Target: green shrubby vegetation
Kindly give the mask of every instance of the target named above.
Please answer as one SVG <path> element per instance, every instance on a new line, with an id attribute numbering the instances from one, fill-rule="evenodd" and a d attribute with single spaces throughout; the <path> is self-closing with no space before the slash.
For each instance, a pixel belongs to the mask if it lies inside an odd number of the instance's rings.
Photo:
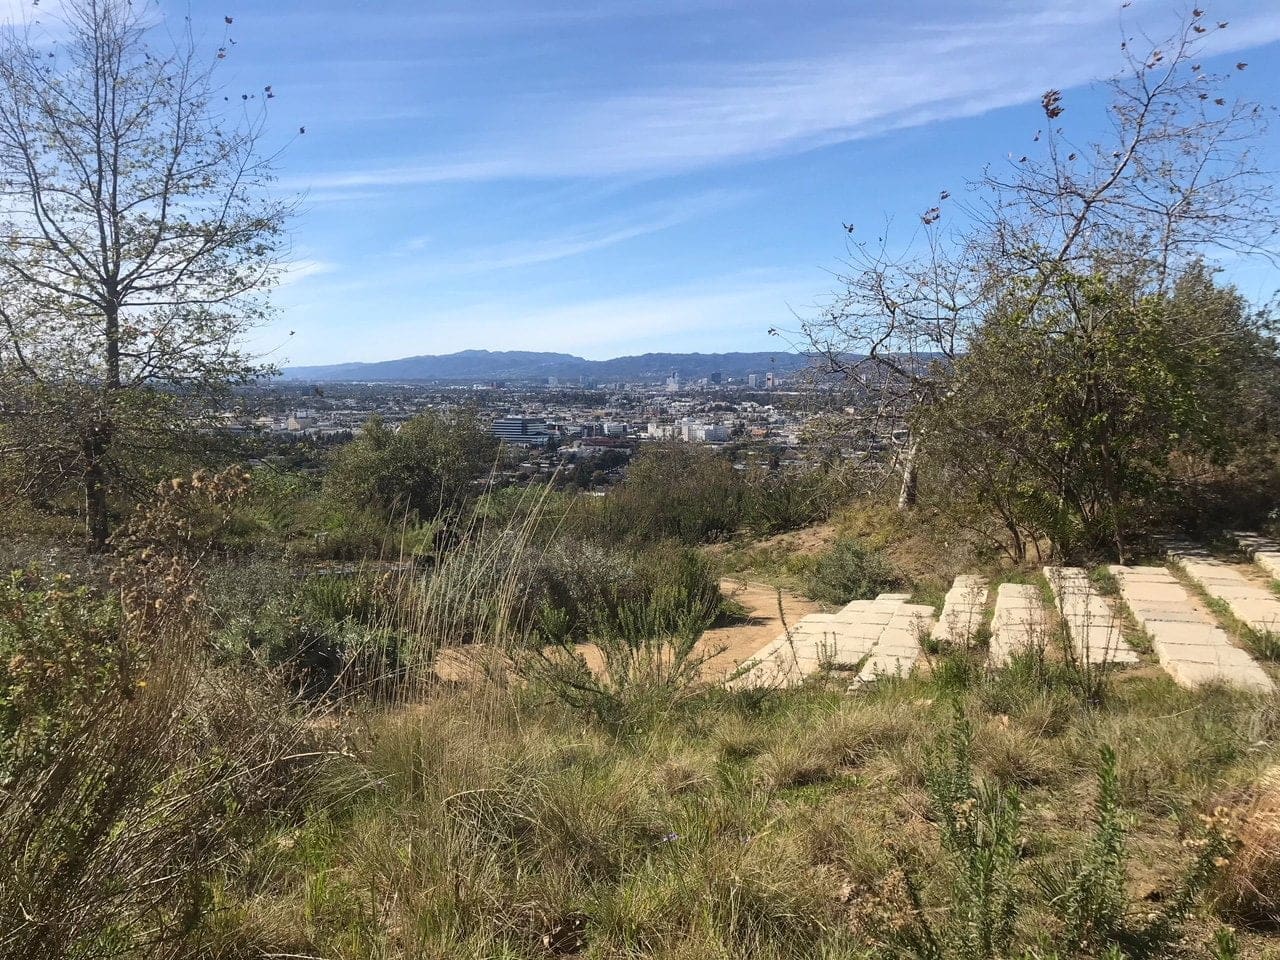
<path id="1" fill-rule="evenodd" d="M 73 584 L 68 577 L 31 570 L 12 573 L 0 587 L 0 856 L 0 956 L 54 958 L 159 954 L 193 945 L 210 884 L 221 868 L 261 842 L 275 816 L 299 814 L 310 795 L 310 776 L 334 751 L 314 717 L 267 673 L 217 663 L 196 597 L 191 544 L 164 505 L 131 526 L 131 537 L 143 550 L 122 553 L 112 572 L 112 585 Z M 186 498 L 176 490 L 167 505 Z"/>
<path id="2" fill-rule="evenodd" d="M 625 481 L 604 499 L 594 520 L 603 535 L 645 540 L 677 539 L 690 545 L 725 540 L 745 531 L 758 536 L 794 529 L 826 519 L 845 497 L 839 469 L 824 465 L 807 465 L 797 469 L 736 468 L 731 459 L 702 445 L 680 443 L 648 446 L 632 459 Z"/>
<path id="3" fill-rule="evenodd" d="M 345 445 L 240 457 L 172 427 L 179 401 L 216 398 L 257 367 L 228 346 L 259 301 L 234 264 L 270 259 L 283 209 L 268 203 L 207 267 L 234 311 L 213 316 L 186 303 L 179 325 L 200 345 L 174 382 L 120 365 L 120 346 L 146 347 L 144 334 L 120 327 L 120 296 L 85 301 L 108 322 L 106 376 L 46 385 L 39 369 L 86 371 L 55 311 L 17 296 L 0 359 L 0 383 L 22 402 L 1 411 L 0 744 L 0 957 L 28 960 L 321 958 L 836 958 L 958 960 L 1268 956 L 1280 913 L 1280 712 L 1275 699 L 1211 687 L 1189 693 L 1163 673 L 1078 662 L 1061 626 L 999 669 L 986 662 L 983 631 L 963 650 L 932 645 L 912 670 L 868 684 L 820 673 L 794 688 L 741 690 L 719 682 L 706 629 L 746 619 L 718 584 L 727 571 L 768 579 L 831 607 L 899 588 L 935 604 L 960 571 L 1045 586 L 1032 560 L 1134 556 L 1154 534 L 1248 522 L 1276 532 L 1278 361 L 1268 317 L 1216 282 L 1186 234 L 1248 224 L 1243 195 L 1221 179 L 1201 198 L 1195 173 L 1205 142 L 1234 143 L 1238 124 L 1177 118 L 1203 84 L 1138 86 L 1158 121 L 1154 142 L 1113 113 L 1145 171 L 1185 188 L 1165 232 L 1125 167 L 1078 209 L 1058 158 L 992 190 L 1009 203 L 956 254 L 917 269 L 873 262 L 826 321 L 836 367 L 869 323 L 896 349 L 871 360 L 884 381 L 857 379 L 863 407 L 888 421 L 853 430 L 886 446 L 843 464 L 837 445 L 802 465 L 768 453 L 749 463 L 697 444 L 645 444 L 605 496 L 583 494 L 584 469 L 544 485 L 502 485 L 509 456 L 469 415 L 423 414 L 394 429 L 376 419 Z M 191 62 L 145 56 L 121 82 L 125 101 L 146 104 L 146 79 Z M 144 36 L 125 2 L 71 5 L 128 37 Z M 901 497 L 850 492 L 885 468 L 902 473 Z M 0 258 L 0 269 L 43 269 L 39 240 Z M 92 552 L 73 545 L 71 525 L 86 523 Z M 38 364 L 12 363 L 25 344 L 39 348 Z M 17 110 L 51 106 L 34 87 Z M 1061 96 L 1051 90 L 1042 107 L 1056 121 Z M 1062 202 L 1061 216 L 1043 217 L 1044 196 Z M 250 157 L 253 135 L 229 149 Z"/>
<path id="4" fill-rule="evenodd" d="M 947 397 L 930 408 L 922 423 L 956 511 L 967 511 L 976 526 L 986 516 L 1001 523 L 1003 540 L 1016 560 L 1043 542 L 1064 556 L 1123 556 L 1143 551 L 1142 536 L 1181 520 L 1194 527 L 1205 523 L 1204 509 L 1216 501 L 1216 522 L 1257 524 L 1256 503 L 1273 500 L 1280 491 L 1254 472 L 1261 485 L 1227 510 L 1210 485 L 1231 474 L 1239 456 L 1246 463 L 1275 446 L 1277 352 L 1263 318 L 1252 316 L 1236 291 L 1218 286 L 1200 263 L 1177 278 L 1170 293 L 1142 293 L 1105 274 L 1056 276 L 1029 316 L 1018 292 L 983 326 L 953 372 Z"/>
<path id="5" fill-rule="evenodd" d="M 1274 715 L 1246 696 L 1209 699 L 1206 721 L 1175 727 L 1176 744 L 1198 762 L 1178 765 L 1171 809 L 1150 806 L 1145 786 L 1168 775 L 1166 747 L 1131 739 L 1116 753 L 1098 748 L 1121 730 L 1202 702 L 1161 679 L 1136 679 L 1105 708 L 1087 708 L 1022 674 L 997 675 L 942 697 L 928 678 L 886 683 L 853 699 L 818 687 L 761 698 L 703 692 L 622 731 L 587 704 L 544 702 L 539 684 L 496 699 L 463 690 L 433 698 L 418 711 L 377 716 L 351 759 L 332 771 L 346 798 L 264 844 L 244 875 L 224 879 L 207 936 L 216 957 L 251 948 L 265 953 L 535 957 L 567 948 L 587 956 L 1095 957 L 1217 956 L 1224 929 L 1198 906 L 1224 881 L 1236 845 L 1229 813 L 1205 814 L 1215 783 L 1256 769 L 1246 731 L 1275 725 Z"/>
<path id="6" fill-rule="evenodd" d="M 1276 761 L 1277 715 L 1271 702 L 1216 690 L 1187 694 L 1162 676 L 1082 671 L 1051 644 L 992 672 L 977 651 L 932 651 L 923 669 L 852 693 L 820 678 L 794 691 L 727 691 L 707 681 L 699 635 L 726 611 L 708 555 L 677 537 L 612 537 L 595 498 L 516 488 L 483 492 L 462 512 L 412 524 L 384 515 L 376 546 L 351 563 L 302 559 L 310 519 L 335 509 L 323 483 L 260 473 L 264 486 L 233 473 L 166 485 L 120 538 L 112 585 L 15 574 L 0 603 L 5 785 L 0 814 L 12 837 L 0 888 L 26 912 L 6 914 L 4 949 L 30 955 L 350 956 L 660 956 L 1048 957 L 1248 955 L 1267 938 L 1227 928 L 1259 909 L 1250 885 L 1270 889 L 1265 859 L 1240 839 L 1244 807 L 1229 796 Z M 898 586 L 929 564 L 970 562 L 889 505 L 856 504 L 835 512 L 830 542 L 797 568 L 813 595 L 835 604 Z M 443 657 L 488 650 L 485 679 L 435 673 Z"/>
<path id="7" fill-rule="evenodd" d="M 427 520 L 441 513 L 453 513 L 477 495 L 477 485 L 493 470 L 498 456 L 498 443 L 475 422 L 466 418 L 447 419 L 435 413 L 416 416 L 393 430 L 375 417 L 368 422 L 360 436 L 337 451 L 324 479 L 325 493 L 338 502 L 377 509 L 392 517 L 408 515 Z"/>
<path id="8" fill-rule="evenodd" d="M 840 539 L 835 542 L 829 550 L 819 556 L 812 569 L 807 593 L 814 598 L 839 607 L 853 600 L 870 599 L 898 584 L 899 580 L 883 554 L 870 551 L 856 540 Z"/>

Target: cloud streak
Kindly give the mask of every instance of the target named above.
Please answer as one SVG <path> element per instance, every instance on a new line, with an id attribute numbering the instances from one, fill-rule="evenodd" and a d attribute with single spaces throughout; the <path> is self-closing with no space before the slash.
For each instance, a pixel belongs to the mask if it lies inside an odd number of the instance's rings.
<path id="1" fill-rule="evenodd" d="M 889 32 L 888 28 L 814 45 L 829 52 L 806 57 L 671 68 L 680 81 L 636 86 L 593 96 L 577 88 L 549 97 L 520 97 L 506 122 L 495 125 L 491 136 L 454 143 L 452 148 L 412 162 L 325 171 L 295 179 L 295 186 L 331 190 L 391 188 L 430 184 L 532 178 L 652 177 L 800 152 L 948 118 L 968 117 L 1037 98 L 1047 87 L 1074 87 L 1119 66 L 1115 3 L 1095 2 L 1061 10 L 1059 4 L 1019 5 L 1017 12 Z M 1280 12 L 1238 16 L 1231 30 L 1214 39 L 1216 53 L 1245 48 L 1280 39 Z M 1109 30 L 1116 43 L 1101 45 L 1097 40 Z"/>
<path id="2" fill-rule="evenodd" d="M 572 258 L 664 231 L 726 209 L 748 197 L 744 191 L 715 190 L 636 207 L 624 218 L 616 218 L 580 225 L 565 232 L 470 250 L 465 257 L 442 260 L 432 257 L 431 244 L 420 237 L 411 239 L 406 245 L 406 251 L 426 261 L 417 274 L 419 279 L 462 275 L 523 268 Z"/>
<path id="3" fill-rule="evenodd" d="M 298 338 L 288 362 L 297 366 L 343 360 L 370 361 L 422 353 L 444 353 L 480 346 L 500 345 L 504 349 L 568 349 L 595 360 L 628 353 L 668 349 L 722 350 L 729 344 L 740 344 L 742 349 L 786 349 L 786 344 L 766 335 L 769 326 L 787 324 L 791 305 L 810 303 L 814 284 L 806 277 L 772 272 L 747 272 L 718 275 L 692 283 L 608 296 L 595 296 L 564 303 L 539 302 L 536 296 L 481 300 L 413 311 L 382 327 L 377 342 L 337 343 L 303 319 L 297 323 Z"/>

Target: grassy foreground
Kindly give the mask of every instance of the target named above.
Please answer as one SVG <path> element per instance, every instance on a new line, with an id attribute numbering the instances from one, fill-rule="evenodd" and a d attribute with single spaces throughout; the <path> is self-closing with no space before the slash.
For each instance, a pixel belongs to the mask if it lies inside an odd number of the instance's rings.
<path id="1" fill-rule="evenodd" d="M 172 485 L 127 528 L 104 581 L 19 569 L 0 581 L 0 958 L 30 960 L 391 960 L 395 958 L 924 958 L 928 960 L 1272 957 L 1280 942 L 1280 702 L 1213 688 L 1190 694 L 1149 664 L 1114 673 L 1072 661 L 1061 635 L 992 672 L 981 648 L 930 650 L 912 674 L 853 688 L 833 674 L 792 690 L 727 690 L 706 682 L 699 637 L 728 610 L 704 555 L 670 543 L 633 550 L 567 540 L 535 548 L 521 526 L 469 540 L 430 563 L 296 577 L 286 565 L 210 554 L 206 504 L 231 504 L 247 480 L 231 473 Z M 873 549 L 836 543 L 810 570 L 812 583 L 852 596 L 874 595 L 889 574 Z M 487 655 L 486 670 L 442 670 L 468 652 Z"/>
<path id="2" fill-rule="evenodd" d="M 1242 789 L 1275 761 L 1280 714 L 1274 703 L 1216 691 L 1191 695 L 1154 672 L 1115 677 L 1097 703 L 1084 704 L 1052 663 L 1025 661 L 992 676 L 958 653 L 934 664 L 933 675 L 885 682 L 855 694 L 818 687 L 768 694 L 705 692 L 670 712 L 647 710 L 621 725 L 600 726 L 533 687 L 443 690 L 417 705 L 350 716 L 343 723 L 355 734 L 347 758 L 330 766 L 305 815 L 288 818 L 215 882 L 207 918 L 186 945 L 191 955 L 206 957 L 736 957 L 1267 956 L 1271 937 L 1230 927 L 1272 916 L 1267 890 L 1280 850 L 1256 848 L 1277 838 L 1259 835 L 1248 805 L 1276 801 Z"/>

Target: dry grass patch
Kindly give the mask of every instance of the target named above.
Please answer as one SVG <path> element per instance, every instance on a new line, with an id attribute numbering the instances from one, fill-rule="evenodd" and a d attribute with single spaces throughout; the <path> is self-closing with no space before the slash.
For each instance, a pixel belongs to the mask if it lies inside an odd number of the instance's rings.
<path id="1" fill-rule="evenodd" d="M 1274 926 L 1280 924 L 1280 766 L 1271 766 L 1263 771 L 1253 782 L 1224 799 L 1220 811 L 1232 819 L 1237 845 L 1236 852 L 1220 879 L 1218 889 L 1219 907 L 1231 915 L 1248 922 Z"/>
<path id="2" fill-rule="evenodd" d="M 981 773 L 1001 783 L 1017 785 L 1021 787 L 1048 786 L 1061 781 L 1070 775 L 1070 768 L 1059 746 L 1016 724 L 1005 714 L 984 721 L 975 731 L 974 746 L 975 760 Z"/>
<path id="3" fill-rule="evenodd" d="M 919 710 L 900 702 L 854 702 L 830 714 L 820 713 L 802 730 L 785 730 L 776 745 L 757 760 L 757 770 L 762 781 L 775 788 L 810 785 L 834 779 L 843 773 L 853 771 L 902 744 L 920 736 L 923 731 Z"/>

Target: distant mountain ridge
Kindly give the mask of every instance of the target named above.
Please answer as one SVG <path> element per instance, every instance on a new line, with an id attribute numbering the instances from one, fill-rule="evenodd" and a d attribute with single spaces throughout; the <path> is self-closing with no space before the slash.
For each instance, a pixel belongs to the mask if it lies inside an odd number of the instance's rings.
<path id="1" fill-rule="evenodd" d="M 567 381 L 584 378 L 605 382 L 655 380 L 675 373 L 685 380 L 708 377 L 717 372 L 727 378 L 774 372 L 780 375 L 792 374 L 811 365 L 812 357 L 791 352 L 653 353 L 595 361 L 569 354 L 549 352 L 468 350 L 446 355 L 426 355 L 377 362 L 288 367 L 281 372 L 284 379 L 329 382 L 355 381 L 374 382 L 455 381 L 536 381 L 553 377 Z"/>

